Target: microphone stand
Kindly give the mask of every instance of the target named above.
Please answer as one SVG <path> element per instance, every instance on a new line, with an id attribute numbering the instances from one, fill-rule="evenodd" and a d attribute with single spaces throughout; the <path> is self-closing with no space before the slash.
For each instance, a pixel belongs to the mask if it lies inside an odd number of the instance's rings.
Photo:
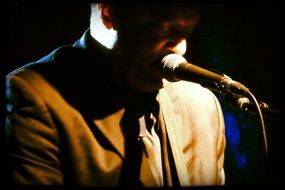
<path id="1" fill-rule="evenodd" d="M 228 102 L 229 102 L 237 108 L 243 111 L 246 111 L 253 114 L 258 114 L 257 112 L 257 108 L 255 104 L 251 102 L 248 98 L 240 95 L 235 94 L 231 93 L 233 94 L 227 93 L 229 94 L 223 94 L 223 95 Z M 271 118 L 278 119 L 279 117 L 279 111 L 274 109 L 270 108 L 268 104 L 264 102 L 258 102 L 258 105 L 263 115 Z"/>
<path id="2" fill-rule="evenodd" d="M 249 91 L 245 94 L 251 97 L 252 103 L 249 99 L 249 98 L 244 95 L 238 94 L 227 90 L 222 87 L 224 86 L 219 86 L 216 82 L 202 81 L 200 81 L 200 84 L 206 88 L 223 96 L 226 100 L 228 102 L 233 105 L 240 110 L 244 111 L 248 111 L 249 113 L 253 113 L 258 115 L 259 117 L 262 131 L 264 144 L 265 152 L 266 155 L 268 152 L 268 148 L 266 131 L 263 118 L 263 115 L 271 117 L 278 119 L 279 117 L 279 111 L 269 108 L 268 104 L 267 104 L 263 102 L 258 102 L 252 93 Z"/>
<path id="3" fill-rule="evenodd" d="M 231 92 L 229 92 L 223 89 L 216 83 L 203 80 L 199 82 L 203 87 L 207 88 L 213 92 L 217 93 L 225 98 L 226 101 L 238 109 L 244 111 L 246 111 L 252 114 L 258 114 L 257 105 L 255 104 L 246 97 L 242 95 Z M 258 102 L 259 107 L 263 115 L 269 117 L 276 119 L 279 119 L 279 111 L 274 109 L 270 108 L 268 104 L 264 102 Z"/>

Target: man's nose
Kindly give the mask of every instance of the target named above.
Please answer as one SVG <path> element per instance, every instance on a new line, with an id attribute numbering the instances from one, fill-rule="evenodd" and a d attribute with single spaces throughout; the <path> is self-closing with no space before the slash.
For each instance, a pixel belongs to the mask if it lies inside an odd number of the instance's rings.
<path id="1" fill-rule="evenodd" d="M 186 53 L 187 47 L 187 43 L 185 38 L 181 38 L 181 39 L 173 41 L 171 41 L 167 42 L 166 46 L 167 50 L 168 50 L 180 55 L 184 55 Z"/>

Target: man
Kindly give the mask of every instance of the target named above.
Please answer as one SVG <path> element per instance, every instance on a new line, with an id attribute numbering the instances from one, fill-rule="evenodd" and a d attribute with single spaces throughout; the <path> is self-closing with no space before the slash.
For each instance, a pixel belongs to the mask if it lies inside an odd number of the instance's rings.
<path id="1" fill-rule="evenodd" d="M 172 53 L 183 56 L 186 52 L 188 39 L 199 20 L 199 7 L 180 4 L 150 4 L 92 4 L 91 27 L 74 45 L 60 47 L 42 59 L 24 66 L 7 75 L 7 108 L 6 133 L 8 149 L 9 175 L 12 184 L 71 185 L 88 186 L 135 186 L 154 187 L 204 185 L 219 185 L 225 183 L 223 167 L 225 146 L 224 123 L 220 105 L 213 93 L 197 84 L 190 82 L 169 82 L 161 76 L 161 58 Z"/>

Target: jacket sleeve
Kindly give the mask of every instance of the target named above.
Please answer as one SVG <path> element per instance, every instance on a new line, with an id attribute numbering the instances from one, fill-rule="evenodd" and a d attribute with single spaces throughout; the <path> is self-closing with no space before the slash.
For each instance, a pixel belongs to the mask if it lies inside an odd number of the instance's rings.
<path id="1" fill-rule="evenodd" d="M 45 102 L 40 98 L 35 90 L 24 80 L 17 76 L 14 75 L 7 78 L 6 88 L 7 110 L 5 128 L 8 157 L 7 162 L 9 182 L 13 184 L 50 184 L 54 185 L 63 184 L 63 181 L 59 156 L 59 137 L 51 116 Z"/>

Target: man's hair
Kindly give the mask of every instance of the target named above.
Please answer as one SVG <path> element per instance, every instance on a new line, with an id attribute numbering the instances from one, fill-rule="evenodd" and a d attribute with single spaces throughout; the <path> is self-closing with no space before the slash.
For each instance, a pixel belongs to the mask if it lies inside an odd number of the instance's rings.
<path id="1" fill-rule="evenodd" d="M 203 5 L 179 2 L 175 3 L 174 2 L 170 3 L 164 2 L 149 2 L 145 3 L 141 2 L 137 2 L 135 3 L 108 3 L 108 5 L 111 9 L 111 12 L 114 24 L 118 26 L 122 25 L 126 22 L 130 22 L 138 14 L 148 12 L 153 13 L 157 16 L 161 18 L 167 19 L 169 16 L 170 18 L 172 13 L 173 14 L 178 15 L 187 12 L 194 12 L 198 14 L 208 9 L 207 7 Z M 172 12 L 167 10 L 173 10 Z M 135 18 L 134 21 L 135 23 Z"/>

